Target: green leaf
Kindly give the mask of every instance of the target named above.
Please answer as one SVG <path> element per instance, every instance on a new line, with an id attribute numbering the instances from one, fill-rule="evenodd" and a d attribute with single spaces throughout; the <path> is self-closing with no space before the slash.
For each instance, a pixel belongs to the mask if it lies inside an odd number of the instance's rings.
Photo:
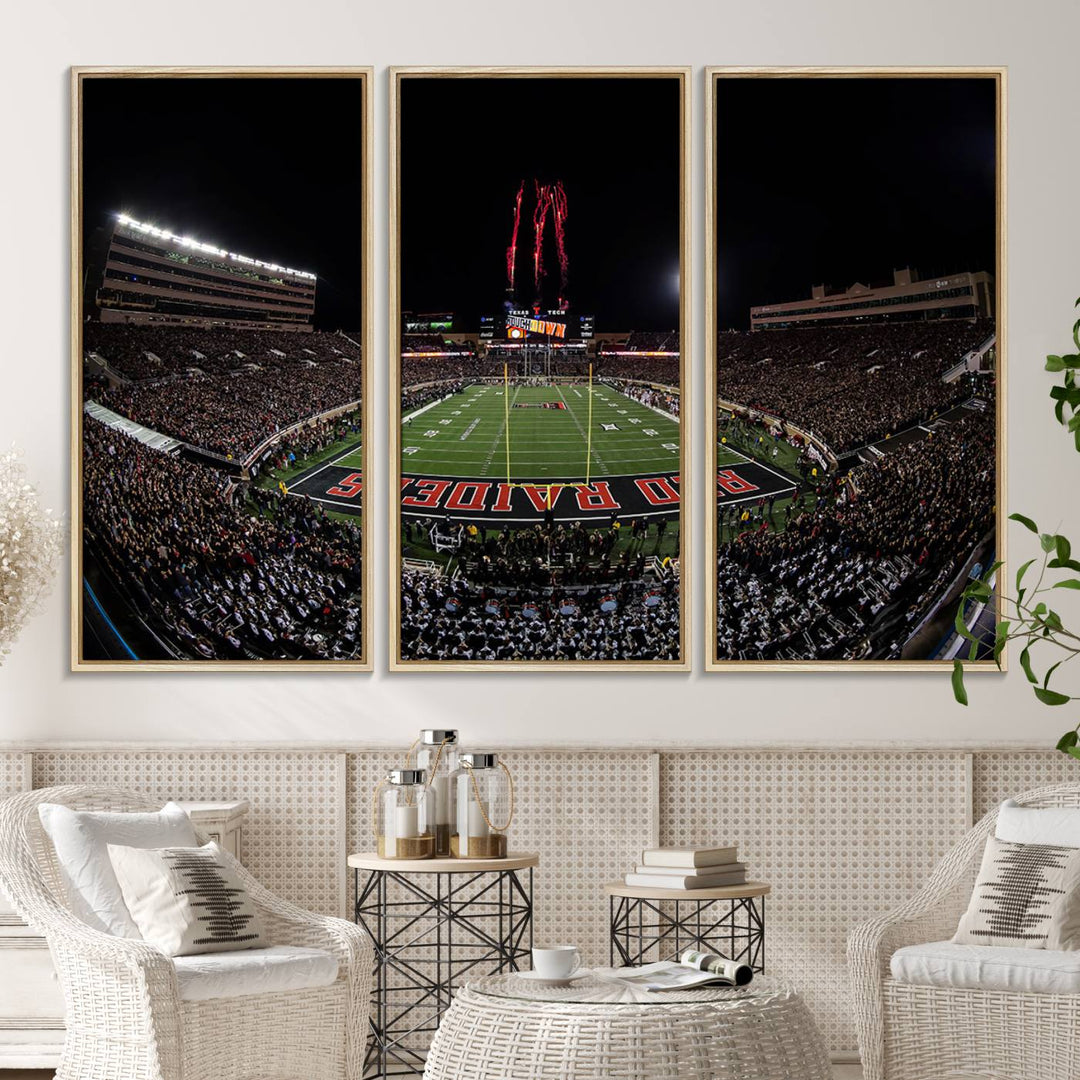
<path id="1" fill-rule="evenodd" d="M 1040 534 L 1040 542 L 1042 550 L 1047 553 L 1055 550 L 1056 546 L 1056 536 L 1052 534 Z"/>
<path id="2" fill-rule="evenodd" d="M 991 595 L 991 590 L 989 586 L 981 580 L 975 580 L 965 590 L 965 594 L 968 598 L 985 601 L 989 599 Z"/>
<path id="3" fill-rule="evenodd" d="M 1056 749 L 1060 751 L 1065 752 L 1068 748 L 1077 746 L 1080 741 L 1080 736 L 1076 730 L 1072 730 L 1063 735 L 1056 745 Z"/>
<path id="4" fill-rule="evenodd" d="M 954 618 L 954 630 L 961 636 L 969 641 L 974 642 L 977 640 L 965 624 L 964 619 L 964 607 L 961 603 L 957 608 Z"/>
<path id="5" fill-rule="evenodd" d="M 1046 356 L 1046 361 L 1045 370 L 1051 372 L 1059 372 L 1065 370 L 1065 363 L 1061 356 L 1051 354 Z"/>
<path id="6" fill-rule="evenodd" d="M 1080 590 L 1080 579 L 1072 578 L 1056 582 L 1052 587 L 1055 588 L 1065 588 L 1069 589 Z"/>
<path id="7" fill-rule="evenodd" d="M 1036 686 L 1033 691 L 1038 700 L 1044 704 L 1051 706 L 1059 706 L 1068 703 L 1071 699 L 1069 695 L 1063 694 L 1056 691 Z"/>
<path id="8" fill-rule="evenodd" d="M 1064 751 L 1068 754 L 1080 760 L 1080 747 L 1069 747 Z"/>
<path id="9" fill-rule="evenodd" d="M 1009 519 L 1018 522 L 1022 524 L 1033 533 L 1038 534 L 1039 531 L 1037 526 L 1033 520 L 1019 513 L 1014 513 L 1009 515 Z"/>
<path id="10" fill-rule="evenodd" d="M 1009 620 L 1002 620 L 996 625 L 995 636 L 995 641 L 993 653 L 993 657 L 999 669 L 1001 665 L 1001 655 L 1006 645 L 1011 624 Z"/>
<path id="11" fill-rule="evenodd" d="M 1052 569 L 1060 569 L 1065 568 L 1074 570 L 1080 572 L 1080 561 L 1071 558 L 1067 560 L 1062 560 L 1056 558 L 1048 561 L 1047 566 Z"/>
<path id="12" fill-rule="evenodd" d="M 1038 681 L 1036 676 L 1032 668 L 1030 656 L 1030 648 L 1025 646 L 1020 655 L 1020 660 L 1021 666 L 1029 682 L 1037 685 Z"/>
<path id="13" fill-rule="evenodd" d="M 964 673 L 963 662 L 959 659 L 955 659 L 951 680 L 954 696 L 957 702 L 965 706 L 968 706 L 968 698 L 964 683 Z"/>
<path id="14" fill-rule="evenodd" d="M 1043 682 L 1043 686 L 1044 688 L 1048 687 L 1049 682 L 1053 674 L 1064 661 L 1059 661 L 1054 664 L 1046 671 Z"/>
<path id="15" fill-rule="evenodd" d="M 1016 587 L 1019 592 L 1022 580 L 1028 569 L 1033 565 L 1036 560 L 1034 558 L 1029 560 L 1020 567 L 1016 575 Z"/>
<path id="16" fill-rule="evenodd" d="M 1057 558 L 1061 560 L 1068 560 L 1071 556 L 1071 546 L 1070 542 L 1065 536 L 1058 534 L 1056 537 L 1056 550 Z"/>
<path id="17" fill-rule="evenodd" d="M 969 661 L 975 661 L 977 660 L 980 643 L 978 640 L 973 638 L 970 645 L 968 657 Z"/>

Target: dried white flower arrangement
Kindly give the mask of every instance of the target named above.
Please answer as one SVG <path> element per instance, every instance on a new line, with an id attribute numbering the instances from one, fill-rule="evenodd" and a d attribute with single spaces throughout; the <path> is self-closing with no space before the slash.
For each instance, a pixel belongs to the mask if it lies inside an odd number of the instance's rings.
<path id="1" fill-rule="evenodd" d="M 0 663 L 9 652 L 25 622 L 38 611 L 52 589 L 63 549 L 65 529 L 62 521 L 49 508 L 43 508 L 33 485 L 28 481 L 20 452 L 14 449 L 0 455 Z"/>

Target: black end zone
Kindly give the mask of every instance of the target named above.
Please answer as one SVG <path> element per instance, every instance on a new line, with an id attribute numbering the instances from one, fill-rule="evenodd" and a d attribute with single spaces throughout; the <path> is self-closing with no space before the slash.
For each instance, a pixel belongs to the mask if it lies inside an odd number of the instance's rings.
<path id="1" fill-rule="evenodd" d="M 337 512 L 359 516 L 362 510 L 362 495 L 363 483 L 361 469 L 336 465 L 324 465 L 317 468 L 286 485 L 289 495 L 304 496 L 325 505 L 327 509 Z"/>
<path id="2" fill-rule="evenodd" d="M 784 496 L 795 490 L 796 483 L 781 472 L 752 461 L 717 468 L 717 506 L 725 506 L 743 502 L 755 502 L 759 499 Z"/>
<path id="3" fill-rule="evenodd" d="M 601 526 L 615 519 L 627 521 L 635 518 L 653 520 L 678 518 L 680 506 L 679 476 L 675 474 L 647 474 L 639 476 L 619 476 L 593 480 L 587 486 L 579 482 L 560 480 L 508 484 L 497 480 L 463 479 L 459 477 L 401 476 L 401 511 L 403 515 L 482 523 L 489 527 L 533 525 L 548 519 L 565 522 L 579 521 Z"/>

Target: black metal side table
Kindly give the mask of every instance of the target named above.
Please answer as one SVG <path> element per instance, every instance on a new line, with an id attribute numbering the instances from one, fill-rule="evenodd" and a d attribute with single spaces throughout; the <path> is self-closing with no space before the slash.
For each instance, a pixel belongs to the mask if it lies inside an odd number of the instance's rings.
<path id="1" fill-rule="evenodd" d="M 369 933 L 375 947 L 376 965 L 371 1031 L 364 1071 L 365 1078 L 422 1074 L 428 1044 L 452 998 L 453 991 L 466 976 L 514 971 L 529 967 L 533 936 L 533 873 L 539 862 L 539 855 L 514 853 L 503 859 L 384 859 L 373 853 L 351 854 L 347 861 L 355 876 L 355 921 Z"/>
<path id="2" fill-rule="evenodd" d="M 661 960 L 677 960 L 685 949 L 692 948 L 746 963 L 758 974 L 765 971 L 765 899 L 772 887 L 763 882 L 749 882 L 742 885 L 688 890 L 629 886 L 618 882 L 604 887 L 609 900 L 610 930 L 609 963 L 633 966 Z"/>

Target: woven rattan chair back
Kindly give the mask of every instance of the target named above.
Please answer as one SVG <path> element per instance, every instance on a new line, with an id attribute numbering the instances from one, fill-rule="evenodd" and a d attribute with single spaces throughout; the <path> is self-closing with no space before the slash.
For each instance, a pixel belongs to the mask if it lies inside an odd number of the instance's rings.
<path id="1" fill-rule="evenodd" d="M 66 785 L 26 792 L 0 801 L 0 881 L 16 909 L 24 918 L 31 919 L 33 906 L 42 897 L 28 895 L 28 891 L 40 890 L 65 908 L 68 904 L 54 848 L 40 822 L 38 807 L 43 803 L 55 803 L 80 811 L 151 812 L 160 809 L 159 804 L 135 793 L 77 785 Z"/>

